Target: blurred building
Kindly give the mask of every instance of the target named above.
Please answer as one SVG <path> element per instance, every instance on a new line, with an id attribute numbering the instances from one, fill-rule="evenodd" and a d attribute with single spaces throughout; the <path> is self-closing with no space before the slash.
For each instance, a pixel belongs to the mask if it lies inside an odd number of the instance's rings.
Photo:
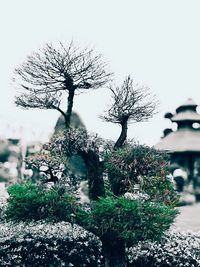
<path id="1" fill-rule="evenodd" d="M 25 157 L 29 155 L 32 155 L 40 150 L 41 146 L 41 144 L 37 142 L 31 143 L 27 145 L 17 138 L 9 138 L 5 139 L 0 139 L 0 197 L 2 194 L 2 190 L 7 186 L 14 183 L 23 181 L 23 180 L 32 177 L 32 172 L 29 168 L 28 170 L 25 164 Z"/>
<path id="2" fill-rule="evenodd" d="M 19 139 L 14 139 L 10 138 L 8 139 L 4 139 L 0 140 L 0 182 L 11 183 L 16 182 L 18 178 L 21 178 L 22 172 L 21 174 L 22 160 L 22 147 Z"/>
<path id="3" fill-rule="evenodd" d="M 187 177 L 182 175 L 176 176 L 176 177 L 180 192 L 192 185 L 192 190 L 196 197 L 196 201 L 200 201 L 200 115 L 197 111 L 197 104 L 193 100 L 189 98 L 185 103 L 177 108 L 175 114 L 169 113 L 165 113 L 165 118 L 170 119 L 173 124 L 174 122 L 177 126 L 177 128 L 174 132 L 172 129 L 165 129 L 164 134 L 159 143 L 154 147 L 159 150 L 165 151 L 171 155 L 171 162 L 175 169 L 180 169 L 186 173 Z"/>
<path id="4" fill-rule="evenodd" d="M 8 185 L 16 182 L 20 179 L 22 178 L 23 172 L 22 174 L 23 154 L 22 147 L 19 139 L 11 138 L 7 138 L 9 139 L 1 139 L 0 142 L 0 198 L 6 196 L 7 194 L 6 189 L 6 185 Z"/>

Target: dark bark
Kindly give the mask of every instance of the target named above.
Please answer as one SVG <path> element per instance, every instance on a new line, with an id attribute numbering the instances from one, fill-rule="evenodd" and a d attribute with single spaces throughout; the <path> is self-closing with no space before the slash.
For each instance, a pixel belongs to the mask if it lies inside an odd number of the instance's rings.
<path id="1" fill-rule="evenodd" d="M 111 185 L 112 193 L 113 191 L 114 195 L 118 196 L 123 195 L 126 191 L 127 193 L 127 186 L 126 181 L 124 181 L 120 179 L 118 178 L 120 177 L 115 177 L 114 175 L 108 174 L 110 183 Z"/>
<path id="2" fill-rule="evenodd" d="M 128 118 L 126 118 L 122 121 L 121 125 L 122 129 L 121 127 L 121 133 L 119 137 L 114 146 L 114 150 L 115 149 L 121 148 L 126 140 L 127 136 L 128 124 Z"/>
<path id="3" fill-rule="evenodd" d="M 123 181 L 120 180 L 119 177 L 115 177 L 115 176 L 108 173 L 108 177 L 111 185 L 112 191 L 116 196 L 123 194 L 124 192 L 125 184 L 124 186 Z M 124 118 L 121 124 L 121 133 L 119 137 L 114 146 L 115 151 L 116 150 L 122 147 L 127 138 L 128 122 L 128 117 L 124 117 Z"/>
<path id="4" fill-rule="evenodd" d="M 124 241 L 117 238 L 113 238 L 112 235 L 109 234 L 105 234 L 101 239 L 102 243 L 103 254 L 105 261 L 105 267 L 125 267 L 127 266 L 126 262 L 125 243 Z"/>
<path id="5" fill-rule="evenodd" d="M 53 182 L 55 185 L 58 181 L 58 177 L 57 176 L 53 174 L 53 172 L 51 168 L 50 168 L 46 171 L 43 172 L 45 173 L 51 176 L 50 177 L 50 178 L 44 181 L 46 182 L 43 183 Z"/>
<path id="6" fill-rule="evenodd" d="M 64 118 L 66 127 L 66 129 L 69 128 L 69 123 L 68 118 L 66 113 L 58 107 L 53 107 L 60 112 Z"/>
<path id="7" fill-rule="evenodd" d="M 69 128 L 70 126 L 71 118 L 73 103 L 73 101 L 75 93 L 75 88 L 73 87 L 69 89 L 68 92 L 68 102 L 66 116 L 65 115 L 66 128 Z"/>
<path id="8" fill-rule="evenodd" d="M 86 166 L 88 179 L 89 191 L 89 196 L 91 200 L 96 200 L 100 197 L 106 196 L 105 195 L 105 191 L 104 187 L 103 174 L 101 164 L 99 157 L 99 155 L 94 151 L 90 150 L 87 152 L 82 153 L 82 157 L 84 161 Z"/>

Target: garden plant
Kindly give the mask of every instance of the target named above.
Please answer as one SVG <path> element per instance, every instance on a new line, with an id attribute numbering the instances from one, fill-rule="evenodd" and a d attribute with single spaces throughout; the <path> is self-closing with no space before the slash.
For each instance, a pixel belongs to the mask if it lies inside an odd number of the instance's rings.
<path id="1" fill-rule="evenodd" d="M 94 260 L 100 257 L 95 266 L 102 263 L 106 267 L 125 267 L 134 262 L 134 257 L 127 256 L 128 249 L 137 246 L 138 242 L 158 241 L 169 228 L 177 213 L 175 208 L 177 199 L 172 183 L 167 179 L 168 171 L 168 161 L 167 156 L 147 146 L 141 145 L 133 141 L 127 140 L 128 127 L 130 123 L 146 121 L 156 113 L 157 100 L 147 87 L 136 84 L 131 77 L 127 76 L 121 86 L 117 86 L 112 82 L 108 87 L 112 100 L 111 104 L 107 111 L 101 116 L 105 121 L 118 124 L 122 129 L 116 142 L 104 140 L 96 134 L 89 134 L 85 128 L 76 129 L 70 126 L 74 95 L 77 90 L 94 89 L 104 86 L 110 81 L 111 73 L 106 70 L 107 64 L 103 63 L 101 55 L 93 56 L 93 51 L 76 49 L 72 42 L 67 48 L 62 43 L 57 47 L 47 44 L 44 49 L 30 56 L 16 71 L 20 81 L 19 85 L 22 91 L 21 95 L 17 96 L 16 103 L 25 108 L 60 109 L 61 97 L 68 93 L 67 106 L 67 112 L 61 112 L 65 119 L 66 130 L 54 135 L 49 142 L 43 146 L 40 153 L 26 159 L 28 165 L 44 173 L 46 178 L 35 184 L 28 182 L 14 185 L 8 189 L 9 197 L 4 216 L 7 221 L 26 222 L 37 221 L 40 225 L 40 219 L 57 226 L 62 221 L 70 223 L 72 227 L 78 225 L 93 236 L 98 239 L 98 246 L 101 246 L 103 258 L 99 256 L 98 252 L 94 252 Z M 85 165 L 88 190 L 89 203 L 80 203 L 77 192 L 79 182 L 75 177 L 70 176 L 69 165 L 70 158 L 74 156 L 81 157 Z M 64 266 L 92 266 L 84 262 L 74 265 L 67 265 L 66 261 Z M 55 262 L 48 266 L 57 266 Z M 48 257 L 48 253 L 43 256 Z M 135 251 L 130 249 L 131 253 Z"/>

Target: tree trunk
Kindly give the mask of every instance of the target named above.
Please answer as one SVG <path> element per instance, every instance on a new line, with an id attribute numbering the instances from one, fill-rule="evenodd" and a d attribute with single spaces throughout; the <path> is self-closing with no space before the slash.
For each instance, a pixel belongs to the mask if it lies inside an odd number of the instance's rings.
<path id="1" fill-rule="evenodd" d="M 96 200 L 100 197 L 106 196 L 105 195 L 105 191 L 104 186 L 103 175 L 100 161 L 99 157 L 94 151 L 90 150 L 87 152 L 82 153 L 82 157 L 85 163 L 87 171 L 89 188 L 89 198 L 92 200 Z"/>
<path id="2" fill-rule="evenodd" d="M 73 101 L 75 93 L 75 89 L 73 87 L 69 90 L 68 91 L 68 103 L 67 110 L 65 118 L 66 126 L 66 128 L 69 128 L 70 126 L 71 118 L 73 103 Z"/>
<path id="3" fill-rule="evenodd" d="M 105 267 L 125 267 L 127 266 L 126 262 L 125 245 L 124 241 L 116 239 L 113 240 L 113 238 L 109 238 L 109 236 L 105 237 L 103 237 L 102 240 L 103 255 L 105 260 Z"/>
<path id="4" fill-rule="evenodd" d="M 114 148 L 115 150 L 121 148 L 126 140 L 127 136 L 128 124 L 128 117 L 126 117 L 121 124 L 122 130 L 121 128 L 121 133 L 119 137 L 114 146 Z M 124 193 L 123 191 L 124 187 L 120 180 L 117 179 L 114 175 L 115 174 L 111 175 L 110 173 L 108 173 L 108 177 L 111 184 L 112 191 L 116 196 L 120 195 Z"/>
<path id="5" fill-rule="evenodd" d="M 58 107 L 54 106 L 53 105 L 54 109 L 55 109 L 60 112 L 63 117 L 64 117 L 66 129 L 70 128 L 69 127 L 68 118 L 66 113 Z"/>
<path id="6" fill-rule="evenodd" d="M 114 149 L 121 148 L 126 140 L 127 136 L 128 124 L 128 118 L 126 118 L 121 124 L 122 127 L 120 136 L 119 137 L 114 146 Z"/>

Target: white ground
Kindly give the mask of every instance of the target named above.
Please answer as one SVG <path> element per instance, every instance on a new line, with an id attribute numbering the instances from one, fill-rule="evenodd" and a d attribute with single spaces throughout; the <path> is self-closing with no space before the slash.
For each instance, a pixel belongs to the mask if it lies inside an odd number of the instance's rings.
<path id="1" fill-rule="evenodd" d="M 179 208 L 180 213 L 177 217 L 174 225 L 173 228 L 183 230 L 183 231 L 187 230 L 196 231 L 194 232 L 200 231 L 200 204 L 194 204 L 190 206 L 184 206 Z"/>

